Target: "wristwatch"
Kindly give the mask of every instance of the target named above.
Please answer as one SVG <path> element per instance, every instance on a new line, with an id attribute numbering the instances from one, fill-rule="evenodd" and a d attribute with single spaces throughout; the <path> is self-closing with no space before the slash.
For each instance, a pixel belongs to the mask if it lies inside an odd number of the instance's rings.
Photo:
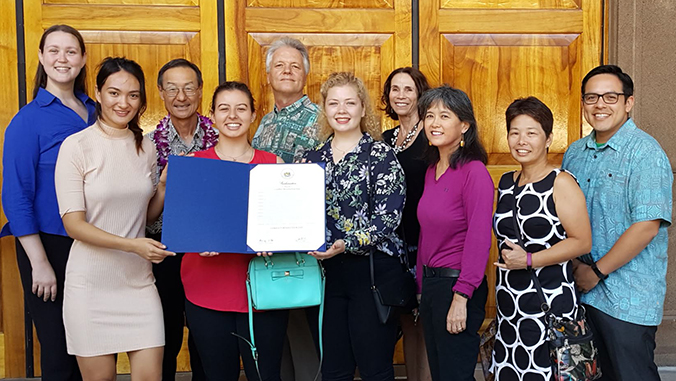
<path id="1" fill-rule="evenodd" d="M 592 262 L 591 267 L 594 272 L 600 280 L 606 280 L 609 276 L 610 275 L 604 274 L 598 269 L 596 262 Z"/>
<path id="2" fill-rule="evenodd" d="M 465 298 L 465 299 L 469 300 L 469 296 L 466 294 L 458 291 L 454 291 L 454 294 L 456 294 L 460 296 Z"/>

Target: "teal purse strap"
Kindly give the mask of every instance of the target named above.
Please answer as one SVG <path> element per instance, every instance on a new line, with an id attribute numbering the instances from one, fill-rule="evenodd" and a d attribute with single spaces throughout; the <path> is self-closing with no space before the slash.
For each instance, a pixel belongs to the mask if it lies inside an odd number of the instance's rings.
<path id="1" fill-rule="evenodd" d="M 321 375 L 321 370 L 323 362 L 323 324 L 324 304 L 324 300 L 325 284 L 326 280 L 323 268 L 322 269 L 322 285 L 321 300 L 319 308 L 318 324 L 318 336 L 320 352 L 320 356 L 319 367 L 316 374 L 314 381 L 318 380 L 320 373 Z"/>
<path id="2" fill-rule="evenodd" d="M 251 281 L 247 279 L 248 318 L 249 322 L 250 341 L 235 333 L 232 334 L 242 339 L 250 345 L 252 354 L 259 380 L 262 380 L 260 373 L 258 361 L 258 353 L 255 342 L 253 319 L 253 311 L 251 285 Z M 321 268 L 321 264 L 318 263 L 321 269 L 322 279 L 321 301 L 319 306 L 318 327 L 320 354 L 320 359 L 319 368 L 314 379 L 317 380 L 321 371 L 323 360 L 323 320 L 325 295 L 325 287 L 326 279 L 323 268 Z M 301 262 L 300 254 L 295 252 L 298 262 Z"/>

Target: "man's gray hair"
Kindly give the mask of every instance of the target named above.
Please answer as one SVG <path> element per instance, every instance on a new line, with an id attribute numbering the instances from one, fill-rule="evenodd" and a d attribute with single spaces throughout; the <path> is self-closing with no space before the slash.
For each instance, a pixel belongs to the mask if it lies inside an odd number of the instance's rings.
<path id="1" fill-rule="evenodd" d="M 301 54 L 306 75 L 309 73 L 310 69 L 309 55 L 306 47 L 303 43 L 298 40 L 294 38 L 288 37 L 282 37 L 282 38 L 275 40 L 270 46 L 267 52 L 266 59 L 266 72 L 270 73 L 270 66 L 272 61 L 272 57 L 275 52 L 280 48 L 287 46 L 295 49 Z"/>

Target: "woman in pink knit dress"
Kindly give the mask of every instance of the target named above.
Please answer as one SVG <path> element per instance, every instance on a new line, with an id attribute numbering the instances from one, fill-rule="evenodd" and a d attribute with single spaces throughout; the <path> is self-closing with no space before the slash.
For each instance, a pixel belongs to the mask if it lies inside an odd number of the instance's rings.
<path id="1" fill-rule="evenodd" d="M 74 240 L 66 270 L 64 297 L 64 320 L 68 353 L 77 357 L 84 380 L 114 380 L 116 376 L 116 353 L 126 352 L 129 356 L 133 379 L 160 380 L 164 341 L 163 319 L 160 301 L 152 273 L 151 262 L 158 263 L 171 253 L 159 242 L 143 237 L 147 222 L 156 219 L 164 205 L 164 178 L 157 180 L 155 172 L 156 158 L 154 144 L 144 137 L 138 123 L 146 104 L 144 76 L 141 67 L 135 62 L 122 58 L 107 58 L 101 63 L 96 82 L 98 120 L 91 126 L 67 138 L 63 143 L 56 165 L 56 189 L 60 212 L 66 231 Z"/>

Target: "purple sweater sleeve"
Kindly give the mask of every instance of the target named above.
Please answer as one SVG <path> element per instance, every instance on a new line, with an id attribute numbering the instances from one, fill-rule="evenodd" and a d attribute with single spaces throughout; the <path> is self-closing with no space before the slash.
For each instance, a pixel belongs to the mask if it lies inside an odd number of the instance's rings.
<path id="1" fill-rule="evenodd" d="M 463 197 L 465 216 L 467 223 L 467 231 L 463 248 L 461 263 L 461 275 L 452 290 L 467 294 L 471 298 L 475 289 L 480 285 L 483 279 L 490 251 L 493 204 L 495 188 L 491 177 L 485 166 L 477 161 L 466 164 L 467 173 L 463 191 Z"/>

